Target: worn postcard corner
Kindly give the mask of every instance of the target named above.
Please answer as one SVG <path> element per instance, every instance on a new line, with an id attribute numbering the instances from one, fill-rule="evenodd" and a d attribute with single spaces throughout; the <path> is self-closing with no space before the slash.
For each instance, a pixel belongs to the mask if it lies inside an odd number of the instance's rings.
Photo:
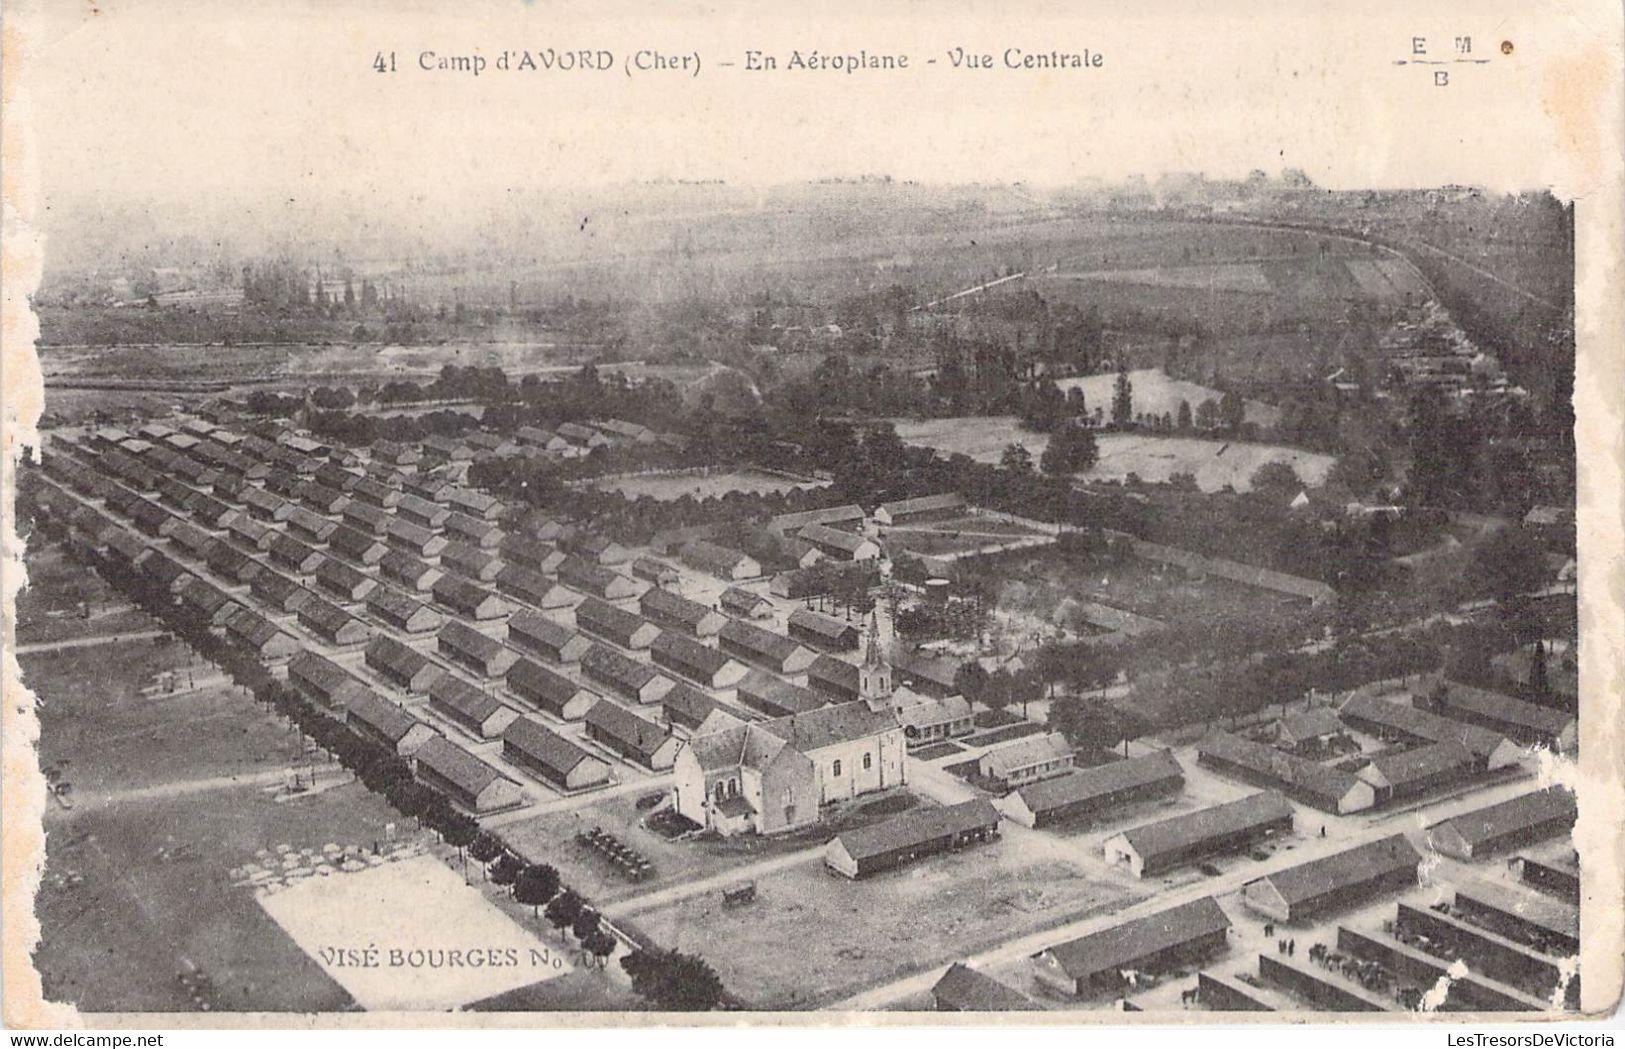
<path id="1" fill-rule="evenodd" d="M 9 1028 L 400 1027 L 1573 1021 L 1615 1014 L 1625 979 L 1625 743 L 1625 410 L 1621 12 L 1603 3 L 1242 3 L 1204 12 L 1165 2 L 1128 14 L 1099 5 L 768 7 L 749 20 L 663 5 L 270 4 L 251 11 L 154 1 L 7 8 L 0 59 L 0 415 L 4 1022 Z"/>

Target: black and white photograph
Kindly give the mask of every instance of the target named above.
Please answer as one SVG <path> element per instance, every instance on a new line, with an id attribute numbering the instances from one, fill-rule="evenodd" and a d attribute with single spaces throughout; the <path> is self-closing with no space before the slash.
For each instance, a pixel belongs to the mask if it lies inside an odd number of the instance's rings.
<path id="1" fill-rule="evenodd" d="M 6 257 L 6 923 L 8 1026 L 184 1025 L 245 1013 L 289 1018 L 570 1016 L 575 1024 L 903 1022 L 1125 1023 L 1598 1018 L 1617 1008 L 1620 973 L 1619 209 L 1618 43 L 1618 11 L 1585 29 L 1528 6 L 1378 5 L 1360 41 L 1329 7 L 985 7 L 763 11 L 735 22 L 702 7 L 271 3 L 253 11 L 163 0 L 8 11 Z"/>

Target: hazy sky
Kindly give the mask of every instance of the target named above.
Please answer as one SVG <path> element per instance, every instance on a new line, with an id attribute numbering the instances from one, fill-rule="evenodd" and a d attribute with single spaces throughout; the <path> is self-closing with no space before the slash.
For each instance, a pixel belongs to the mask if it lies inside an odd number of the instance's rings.
<path id="1" fill-rule="evenodd" d="M 1256 17 L 1217 19 L 1217 3 L 1167 2 L 1131 19 L 1106 12 L 1136 5 L 1032 2 L 741 5 L 736 18 L 699 4 L 454 3 L 266 3 L 258 14 L 234 4 L 106 1 L 50 4 L 29 26 L 27 113 L 36 131 L 37 175 L 53 208 L 75 208 L 86 198 L 200 218 L 220 211 L 249 219 L 288 207 L 329 209 L 342 200 L 362 215 L 407 206 L 431 215 L 486 206 L 510 191 L 667 177 L 763 184 L 869 172 L 932 182 L 1020 180 L 1041 185 L 1185 169 L 1227 177 L 1291 166 L 1334 188 L 1480 183 L 1499 188 L 1545 188 L 1577 178 L 1571 155 L 1597 133 L 1583 117 L 1549 118 L 1576 101 L 1570 80 L 1587 72 L 1576 44 L 1607 28 L 1497 0 L 1461 5 L 1462 17 L 1407 14 L 1414 2 L 1255 4 Z M 420 52 L 484 55 L 549 47 L 610 49 L 618 66 L 610 73 L 434 73 L 417 70 Z M 915 67 L 903 73 L 747 72 L 718 63 L 743 60 L 748 47 L 786 58 L 791 51 L 907 53 Z M 1000 59 L 1005 48 L 1102 52 L 1102 68 L 1067 72 L 953 70 L 947 56 L 956 45 Z M 1433 87 L 1429 68 L 1394 65 L 1421 35 L 1438 58 L 1463 34 L 1489 65 L 1451 66 L 1452 86 Z M 702 75 L 627 76 L 619 66 L 633 50 L 649 48 L 701 54 Z M 399 72 L 380 76 L 370 66 L 376 53 L 394 51 Z M 1500 40 L 1516 41 L 1511 58 L 1499 53 Z"/>

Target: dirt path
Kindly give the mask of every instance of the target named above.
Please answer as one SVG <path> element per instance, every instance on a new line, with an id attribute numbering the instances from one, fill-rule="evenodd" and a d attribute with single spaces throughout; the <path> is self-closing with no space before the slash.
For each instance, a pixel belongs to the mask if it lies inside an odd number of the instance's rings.
<path id="1" fill-rule="evenodd" d="M 731 868 L 709 877 L 673 885 L 666 888 L 610 904 L 603 908 L 604 913 L 612 918 L 654 909 L 716 891 L 730 885 L 821 860 L 824 852 L 824 846 L 818 844 L 796 852 L 768 858 L 746 866 Z"/>
<path id="2" fill-rule="evenodd" d="M 296 773 L 287 767 L 244 774 L 175 781 L 138 788 L 101 792 L 87 791 L 74 793 L 74 806 L 69 812 L 79 812 L 114 804 L 172 798 L 219 790 L 268 786 L 285 782 Z M 329 775 L 336 776 L 341 772 L 334 769 Z"/>
<path id="3" fill-rule="evenodd" d="M 170 631 L 158 629 L 148 630 L 59 641 L 24 644 L 18 645 L 15 650 L 16 655 L 22 655 L 98 646 L 128 641 L 147 640 L 167 635 Z"/>

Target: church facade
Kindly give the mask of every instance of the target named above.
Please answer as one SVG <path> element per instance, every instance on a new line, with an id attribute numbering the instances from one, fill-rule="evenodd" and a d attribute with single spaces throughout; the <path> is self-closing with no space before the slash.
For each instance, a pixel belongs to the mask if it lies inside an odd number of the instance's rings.
<path id="1" fill-rule="evenodd" d="M 891 702 L 890 669 L 881 657 L 873 625 L 867 654 L 860 672 L 861 699 L 761 722 L 745 722 L 722 711 L 711 712 L 676 759 L 674 801 L 677 812 L 701 826 L 723 834 L 784 832 L 818 823 L 827 806 L 906 784 L 906 745 L 903 727 Z"/>

